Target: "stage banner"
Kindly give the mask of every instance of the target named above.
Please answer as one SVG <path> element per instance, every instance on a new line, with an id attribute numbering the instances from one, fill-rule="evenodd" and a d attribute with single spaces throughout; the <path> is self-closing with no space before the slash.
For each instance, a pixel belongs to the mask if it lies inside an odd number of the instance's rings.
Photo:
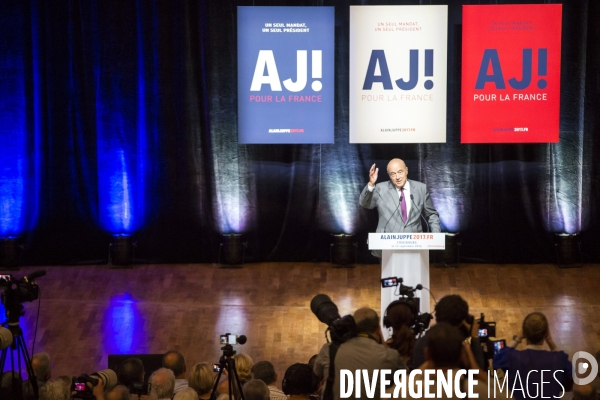
<path id="1" fill-rule="evenodd" d="M 442 143 L 446 141 L 447 52 L 447 22 L 448 10 L 446 5 L 430 6 L 350 6 L 350 85 L 349 89 L 350 143 Z"/>
<path id="2" fill-rule="evenodd" d="M 334 143 L 334 7 L 256 7 L 238 6 L 238 139 L 240 144 L 265 144 Z"/>
<path id="3" fill-rule="evenodd" d="M 461 143 L 554 143 L 559 141 L 560 79 L 561 45 L 561 4 L 532 4 L 528 5 L 503 5 L 463 6 L 462 54 Z"/>

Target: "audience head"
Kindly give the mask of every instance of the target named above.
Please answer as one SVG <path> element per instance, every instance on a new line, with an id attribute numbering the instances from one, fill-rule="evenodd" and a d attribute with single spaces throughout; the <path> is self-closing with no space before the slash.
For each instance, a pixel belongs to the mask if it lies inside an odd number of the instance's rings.
<path id="1" fill-rule="evenodd" d="M 190 372 L 188 379 L 188 385 L 196 391 L 199 396 L 203 395 L 211 392 L 213 388 L 213 373 L 212 368 L 209 364 L 205 363 L 200 363 L 193 366 Z"/>
<path id="2" fill-rule="evenodd" d="M 393 331 L 391 343 L 389 343 L 390 347 L 395 349 L 403 356 L 410 357 L 412 354 L 415 342 L 415 335 L 412 329 L 415 320 L 415 316 L 410 306 L 404 302 L 400 301 L 393 301 L 388 307 L 386 311 L 386 317 L 388 322 L 393 329 Z"/>
<path id="3" fill-rule="evenodd" d="M 143 382 L 145 373 L 143 364 L 141 360 L 137 358 L 132 357 L 127 359 L 120 365 L 117 378 L 119 384 L 129 387 L 135 382 Z"/>
<path id="4" fill-rule="evenodd" d="M 245 400 L 270 400 L 270 391 L 267 385 L 263 380 L 257 379 L 253 379 L 244 384 L 243 388 L 243 392 Z"/>
<path id="5" fill-rule="evenodd" d="M 287 395 L 295 395 L 308 396 L 318 391 L 319 379 L 314 373 L 312 368 L 307 364 L 295 363 L 287 369 L 283 380 L 282 381 L 282 390 Z"/>
<path id="6" fill-rule="evenodd" d="M 184 376 L 186 371 L 185 360 L 183 356 L 180 352 L 172 350 L 167 352 L 164 356 L 162 362 L 162 367 L 172 370 L 174 374 L 177 379 L 182 379 Z"/>
<path id="7" fill-rule="evenodd" d="M 251 371 L 253 366 L 253 362 L 250 356 L 244 353 L 238 353 L 233 356 L 235 363 L 236 371 L 240 380 L 242 384 L 252 379 L 252 375 Z"/>
<path id="8" fill-rule="evenodd" d="M 542 343 L 547 336 L 548 332 L 548 323 L 547 319 L 544 314 L 538 312 L 534 312 L 527 315 L 523 322 L 522 331 L 523 331 L 523 335 L 527 340 L 529 344 L 538 344 Z"/>
<path id="9" fill-rule="evenodd" d="M 469 316 L 469 309 L 468 304 L 460 295 L 448 295 L 439 300 L 435 307 L 436 322 L 446 322 L 454 326 L 460 326 L 464 320 L 467 320 Z"/>
<path id="10" fill-rule="evenodd" d="M 151 390 L 157 397 L 157 399 L 171 399 L 173 396 L 175 385 L 175 377 L 173 373 L 170 369 L 165 368 L 161 368 L 152 373 L 149 379 L 149 383 L 151 384 Z"/>
<path id="11" fill-rule="evenodd" d="M 37 380 L 43 382 L 48 381 L 51 377 L 51 366 L 49 357 L 48 353 L 43 352 L 41 353 L 37 353 L 32 356 L 31 361 L 32 367 Z"/>
<path id="12" fill-rule="evenodd" d="M 372 309 L 368 308 L 361 308 L 356 310 L 353 316 L 356 323 L 357 334 L 358 333 L 374 334 L 379 330 L 380 326 L 379 321 L 379 317 L 376 311 Z"/>
<path id="13" fill-rule="evenodd" d="M 189 387 L 185 387 L 175 394 L 173 400 L 198 400 L 198 393 L 193 388 Z"/>
<path id="14" fill-rule="evenodd" d="M 308 365 L 313 366 L 315 365 L 316 360 L 318 356 L 318 354 L 316 354 L 312 356 L 309 360 Z"/>
<path id="15" fill-rule="evenodd" d="M 8 371 L 0 375 L 0 399 L 10 399 L 15 398 L 16 394 L 17 394 L 15 390 L 12 389 L 17 385 L 21 385 L 22 380 L 20 374 L 17 372 Z"/>
<path id="16" fill-rule="evenodd" d="M 118 385 L 106 392 L 105 396 L 105 400 L 130 400 L 130 395 L 129 390 L 126 386 L 122 385 Z"/>
<path id="17" fill-rule="evenodd" d="M 461 357 L 463 337 L 458 327 L 454 326 L 447 322 L 441 322 L 430 328 L 427 334 L 427 347 L 425 351 L 426 359 L 432 361 L 436 368 L 453 368 L 459 365 Z"/>
<path id="18" fill-rule="evenodd" d="M 271 385 L 275 383 L 277 379 L 277 375 L 275 371 L 274 367 L 272 363 L 268 361 L 260 361 L 253 365 L 251 371 L 253 379 L 257 379 L 263 381 L 266 385 Z"/>
<path id="19" fill-rule="evenodd" d="M 64 381 L 58 379 L 56 380 L 51 380 L 49 381 L 39 389 L 39 400 L 69 400 L 71 396 L 70 387 L 66 386 Z"/>

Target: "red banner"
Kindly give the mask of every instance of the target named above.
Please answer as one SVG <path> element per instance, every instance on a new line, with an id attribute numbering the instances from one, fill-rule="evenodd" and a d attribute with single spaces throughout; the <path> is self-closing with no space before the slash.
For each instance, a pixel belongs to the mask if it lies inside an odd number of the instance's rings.
<path id="1" fill-rule="evenodd" d="M 558 142 L 559 138 L 561 34 L 562 5 L 558 4 L 538 4 L 534 5 L 503 5 L 463 6 L 463 16 L 461 126 L 461 143 L 531 143 Z"/>

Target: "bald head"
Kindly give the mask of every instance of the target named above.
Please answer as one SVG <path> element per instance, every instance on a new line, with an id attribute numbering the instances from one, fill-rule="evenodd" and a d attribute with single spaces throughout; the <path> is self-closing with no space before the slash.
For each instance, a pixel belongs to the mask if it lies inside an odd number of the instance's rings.
<path id="1" fill-rule="evenodd" d="M 403 188 L 406 182 L 408 173 L 408 169 L 404 161 L 400 159 L 396 158 L 391 160 L 388 164 L 387 168 L 387 172 L 393 185 L 399 189 Z"/>
<path id="2" fill-rule="evenodd" d="M 387 171 L 390 172 L 395 172 L 397 169 L 402 168 L 406 168 L 406 164 L 403 160 L 398 158 L 393 158 L 395 159 L 390 160 L 387 166 Z"/>
<path id="3" fill-rule="evenodd" d="M 51 377 L 51 366 L 48 353 L 37 353 L 32 356 L 31 361 L 32 367 L 35 375 L 38 381 L 48 381 Z"/>
<path id="4" fill-rule="evenodd" d="M 361 308 L 355 311 L 353 316 L 355 320 L 357 328 L 357 333 L 363 333 L 372 334 L 377 332 L 379 328 L 379 317 L 376 311 L 372 309 L 368 308 Z"/>
<path id="5" fill-rule="evenodd" d="M 176 378 L 177 379 L 181 379 L 185 377 L 186 368 L 185 365 L 185 360 L 182 354 L 176 351 L 169 351 L 164 355 L 162 362 L 162 366 L 171 370 L 172 370 Z"/>

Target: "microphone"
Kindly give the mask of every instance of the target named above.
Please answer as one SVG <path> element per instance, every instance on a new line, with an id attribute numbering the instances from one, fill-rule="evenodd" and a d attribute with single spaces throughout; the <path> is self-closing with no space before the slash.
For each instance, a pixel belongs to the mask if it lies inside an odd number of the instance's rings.
<path id="1" fill-rule="evenodd" d="M 28 282 L 30 282 L 36 279 L 45 275 L 46 275 L 46 270 L 38 270 L 22 278 L 22 281 L 30 283 Z"/>
<path id="2" fill-rule="evenodd" d="M 427 221 L 424 217 L 421 210 L 419 208 L 419 212 L 421 217 L 423 221 L 425 221 L 427 228 L 427 232 L 431 232 L 430 226 L 429 225 Z M 417 208 L 417 206 L 415 202 L 414 203 L 414 198 L 412 193 L 411 192 L 410 197 L 412 202 L 415 207 Z"/>
<path id="3" fill-rule="evenodd" d="M 396 208 L 392 214 L 389 218 L 384 227 L 383 233 L 386 233 L 386 230 L 387 226 L 394 215 L 397 212 L 403 197 L 401 195 L 400 198 L 397 204 Z"/>

